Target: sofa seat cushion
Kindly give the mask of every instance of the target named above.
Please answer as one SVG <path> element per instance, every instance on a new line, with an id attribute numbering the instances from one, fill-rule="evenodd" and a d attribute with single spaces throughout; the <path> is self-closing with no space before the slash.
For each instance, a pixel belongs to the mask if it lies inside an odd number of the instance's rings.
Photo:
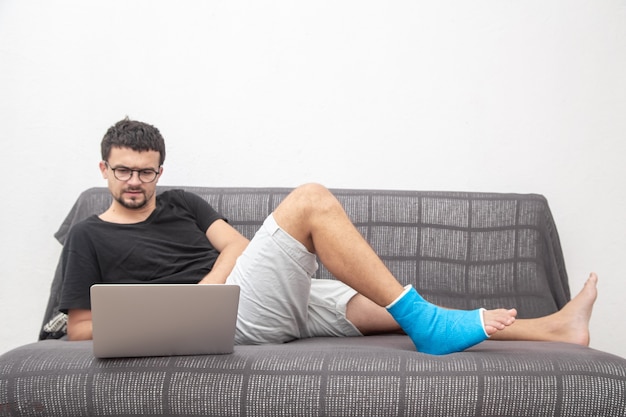
<path id="1" fill-rule="evenodd" d="M 486 341 L 464 352 L 438 357 L 417 353 L 408 337 L 399 335 L 347 338 L 312 338 L 281 345 L 236 346 L 234 354 L 220 355 L 112 359 L 95 359 L 91 342 L 44 341 L 20 347 L 0 357 L 0 403 L 7 415 L 29 415 L 36 411 L 51 416 L 118 415 L 313 416 L 321 415 L 382 416 L 412 415 L 453 416 L 459 415 L 494 416 L 587 416 L 626 415 L 622 404 L 626 394 L 626 359 L 573 344 L 541 342 L 508 342 Z"/>

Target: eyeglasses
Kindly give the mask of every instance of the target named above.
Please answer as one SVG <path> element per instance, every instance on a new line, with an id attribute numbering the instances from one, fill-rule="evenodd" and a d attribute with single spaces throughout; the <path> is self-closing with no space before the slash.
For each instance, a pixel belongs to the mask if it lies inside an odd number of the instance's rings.
<path id="1" fill-rule="evenodd" d="M 149 168 L 136 170 L 125 167 L 116 167 L 114 168 L 109 165 L 107 161 L 105 161 L 106 166 L 112 170 L 115 178 L 120 181 L 127 181 L 131 179 L 134 172 L 138 173 L 139 180 L 143 183 L 150 183 L 156 180 L 156 179 L 160 172 Z"/>

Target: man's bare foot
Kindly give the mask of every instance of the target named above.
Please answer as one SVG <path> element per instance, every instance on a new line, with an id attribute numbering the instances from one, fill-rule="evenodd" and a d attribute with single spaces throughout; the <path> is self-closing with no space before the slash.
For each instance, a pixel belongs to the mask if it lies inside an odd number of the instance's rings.
<path id="1" fill-rule="evenodd" d="M 486 310 L 483 312 L 484 328 L 486 333 L 490 336 L 501 330 L 503 330 L 514 323 L 517 313 L 516 309 L 504 310 L 506 309 L 497 309 L 495 310 Z"/>
<path id="2" fill-rule="evenodd" d="M 590 341 L 589 324 L 593 307 L 597 297 L 597 286 L 598 278 L 595 273 L 591 273 L 582 290 L 558 312 L 543 317 L 531 319 L 519 319 L 512 325 L 493 334 L 493 340 L 513 340 L 546 341 L 565 342 L 588 346 Z"/>
<path id="3" fill-rule="evenodd" d="M 597 286 L 598 278 L 595 273 L 591 273 L 584 285 L 583 289 L 569 302 L 559 311 L 547 317 L 546 336 L 549 340 L 573 343 L 585 346 L 588 346 L 590 341 L 589 324 L 593 307 L 597 297 Z"/>

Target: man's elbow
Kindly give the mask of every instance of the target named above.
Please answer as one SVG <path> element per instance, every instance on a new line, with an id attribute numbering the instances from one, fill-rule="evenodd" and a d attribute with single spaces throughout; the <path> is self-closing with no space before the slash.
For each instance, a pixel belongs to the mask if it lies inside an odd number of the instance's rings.
<path id="1" fill-rule="evenodd" d="M 74 311 L 70 311 L 68 317 L 67 336 L 70 341 L 88 340 L 92 339 L 93 330 L 91 317 L 91 313 L 88 309 L 83 311 L 78 310 Z"/>
<path id="2" fill-rule="evenodd" d="M 91 340 L 92 338 L 92 333 L 91 328 L 87 329 L 70 329 L 68 328 L 67 336 L 69 341 L 74 341 Z"/>

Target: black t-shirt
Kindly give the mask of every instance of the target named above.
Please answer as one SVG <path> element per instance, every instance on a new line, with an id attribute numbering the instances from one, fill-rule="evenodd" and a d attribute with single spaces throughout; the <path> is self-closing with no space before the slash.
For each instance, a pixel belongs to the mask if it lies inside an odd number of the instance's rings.
<path id="1" fill-rule="evenodd" d="M 144 221 L 134 224 L 119 224 L 106 222 L 94 215 L 75 225 L 70 231 L 62 252 L 63 286 L 60 303 L 60 310 L 66 312 L 70 309 L 91 309 L 89 292 L 91 285 L 98 283 L 197 283 L 211 270 L 219 254 L 206 237 L 206 231 L 214 221 L 224 218 L 199 196 L 182 190 L 170 190 L 157 196 L 156 210 Z"/>

